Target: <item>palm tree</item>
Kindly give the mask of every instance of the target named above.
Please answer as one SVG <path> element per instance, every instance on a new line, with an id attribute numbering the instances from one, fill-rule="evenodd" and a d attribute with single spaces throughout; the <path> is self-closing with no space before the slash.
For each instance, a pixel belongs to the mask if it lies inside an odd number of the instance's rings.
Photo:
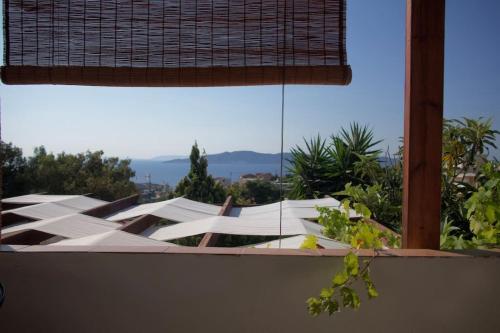
<path id="1" fill-rule="evenodd" d="M 339 135 L 331 135 L 332 142 L 329 148 L 330 157 L 334 166 L 331 176 L 337 179 L 335 191 L 342 190 L 347 183 L 360 184 L 367 183 L 371 183 L 371 177 L 380 172 L 380 167 L 378 160 L 381 151 L 373 148 L 382 141 L 380 140 L 374 141 L 374 136 L 373 131 L 366 126 L 361 126 L 355 122 L 350 124 L 349 131 L 342 127 Z"/>
<path id="2" fill-rule="evenodd" d="M 316 138 L 312 138 L 309 142 L 304 138 L 305 150 L 298 146 L 291 149 L 291 153 L 292 157 L 288 171 L 292 176 L 292 181 L 293 185 L 289 195 L 294 198 L 298 199 L 311 198 L 315 198 L 330 192 L 331 183 L 326 175 L 330 167 L 330 161 L 328 151 L 325 140 L 321 139 L 320 134 Z"/>

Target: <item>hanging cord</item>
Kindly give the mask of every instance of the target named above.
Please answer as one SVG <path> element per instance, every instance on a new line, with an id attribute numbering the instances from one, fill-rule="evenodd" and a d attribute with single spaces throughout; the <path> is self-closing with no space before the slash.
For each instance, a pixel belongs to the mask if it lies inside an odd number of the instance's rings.
<path id="1" fill-rule="evenodd" d="M 283 30 L 283 39 L 282 72 L 281 107 L 281 138 L 280 161 L 280 200 L 279 223 L 279 248 L 281 249 L 282 232 L 283 204 L 284 197 L 283 184 L 284 144 L 284 123 L 285 101 L 285 96 L 286 62 L 286 44 L 287 26 L 286 22 L 287 6 L 287 0 L 284 0 Z"/>

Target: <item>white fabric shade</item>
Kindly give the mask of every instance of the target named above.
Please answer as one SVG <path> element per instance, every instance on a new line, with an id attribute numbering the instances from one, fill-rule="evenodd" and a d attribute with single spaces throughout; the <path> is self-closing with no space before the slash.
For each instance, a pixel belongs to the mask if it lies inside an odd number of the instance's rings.
<path id="1" fill-rule="evenodd" d="M 2 215 L 7 214 L 13 214 L 33 219 L 41 220 L 80 212 L 97 207 L 102 206 L 108 202 L 88 197 L 76 195 L 72 196 L 27 195 L 22 197 L 10 198 L 9 199 L 15 199 L 17 202 L 7 201 L 10 203 L 30 204 L 28 206 L 2 211 Z M 34 203 L 34 200 L 43 200 L 39 203 Z M 6 202 L 7 198 L 1 202 Z"/>
<path id="2" fill-rule="evenodd" d="M 26 195 L 2 199 L 3 203 L 17 204 L 21 204 L 30 205 L 44 203 L 57 203 L 65 205 L 71 207 L 78 208 L 84 210 L 94 208 L 107 203 L 106 201 L 96 199 L 92 198 L 82 195 L 56 195 L 34 194 Z"/>
<path id="3" fill-rule="evenodd" d="M 223 216 L 216 216 L 205 219 L 168 226 L 159 227 L 157 226 L 151 227 L 144 231 L 143 235 L 156 240 L 169 240 L 207 233 L 209 232 L 222 234 L 245 235 L 276 236 L 280 235 L 280 226 L 278 221 L 266 218 L 262 219 L 252 218 L 252 219 Z M 281 235 L 295 235 L 308 234 L 321 235 L 322 226 L 306 220 L 293 218 L 285 218 L 282 222 Z"/>
<path id="4" fill-rule="evenodd" d="M 22 204 L 35 204 L 42 203 L 55 202 L 75 198 L 81 195 L 56 195 L 34 194 L 25 195 L 20 196 L 1 199 L 3 203 Z"/>
<path id="5" fill-rule="evenodd" d="M 79 212 L 78 209 L 65 206 L 54 203 L 41 203 L 14 209 L 2 211 L 2 215 L 9 214 L 13 214 L 36 220 L 40 220 L 58 217 Z"/>
<path id="6" fill-rule="evenodd" d="M 3 229 L 1 233 L 7 235 L 10 233 L 20 231 L 35 230 L 58 236 L 61 236 L 67 238 L 76 238 L 94 235 L 114 230 L 120 227 L 121 224 L 81 214 L 72 214 L 59 217 L 38 221 L 10 226 Z"/>
<path id="7" fill-rule="evenodd" d="M 176 244 L 159 241 L 117 230 L 110 231 L 94 235 L 79 238 L 64 240 L 50 244 L 52 246 L 67 246 L 71 245 L 76 246 L 164 246 L 177 246 Z"/>
<path id="8" fill-rule="evenodd" d="M 107 217 L 107 220 L 113 221 L 117 221 L 129 219 L 144 215 L 152 215 L 175 222 L 188 222 L 218 215 L 220 211 L 221 207 L 216 205 L 206 204 L 183 198 L 176 198 L 170 200 L 154 203 L 139 205 L 122 211 Z"/>
<path id="9" fill-rule="evenodd" d="M 80 211 L 83 211 L 91 209 L 102 206 L 108 203 L 109 202 L 85 196 L 77 196 L 75 197 L 66 199 L 55 202 L 56 204 L 76 209 Z"/>
<path id="10" fill-rule="evenodd" d="M 316 207 L 326 207 L 336 209 L 340 209 L 341 203 L 337 200 L 333 198 L 324 198 L 320 199 L 300 200 L 284 200 L 282 204 L 282 214 L 283 218 L 317 219 L 319 217 L 319 213 Z M 252 207 L 232 208 L 230 216 L 249 218 L 260 218 L 279 219 L 280 211 L 280 202 L 276 203 Z M 350 212 L 352 217 L 356 216 L 355 212 L 352 209 Z"/>

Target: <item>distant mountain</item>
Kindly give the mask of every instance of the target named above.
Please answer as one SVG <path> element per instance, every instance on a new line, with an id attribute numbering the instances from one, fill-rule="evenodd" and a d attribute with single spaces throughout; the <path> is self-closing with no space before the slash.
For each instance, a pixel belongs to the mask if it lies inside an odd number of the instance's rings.
<path id="1" fill-rule="evenodd" d="M 150 160 L 157 161 L 168 161 L 178 159 L 183 159 L 187 157 L 186 155 L 160 155 L 162 156 L 157 156 L 150 159 Z"/>
<path id="2" fill-rule="evenodd" d="M 280 154 L 278 153 L 273 154 L 261 153 L 250 151 L 235 151 L 233 152 L 225 152 L 217 154 L 207 155 L 208 160 L 209 164 L 280 164 Z M 182 158 L 180 159 L 165 160 L 164 163 L 189 163 L 189 158 Z M 287 159 L 291 159 L 291 153 L 284 153 L 285 164 Z"/>

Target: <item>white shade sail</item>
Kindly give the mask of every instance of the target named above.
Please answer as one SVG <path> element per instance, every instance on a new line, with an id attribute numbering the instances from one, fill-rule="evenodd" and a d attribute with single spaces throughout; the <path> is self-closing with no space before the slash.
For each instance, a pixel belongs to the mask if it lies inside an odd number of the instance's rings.
<path id="1" fill-rule="evenodd" d="M 283 218 L 290 218 L 315 219 L 319 218 L 319 213 L 316 207 L 325 207 L 335 209 L 340 209 L 341 204 L 338 200 L 331 198 L 324 198 L 320 199 L 300 200 L 284 200 L 282 204 Z M 260 218 L 279 219 L 280 211 L 280 202 L 276 203 L 252 207 L 233 208 L 230 215 L 235 217 L 254 218 Z M 356 216 L 355 212 L 351 210 L 351 216 Z"/>
<path id="2" fill-rule="evenodd" d="M 124 246 L 157 246 L 155 247 L 177 246 L 176 244 L 159 241 L 117 230 L 113 230 L 107 232 L 79 238 L 63 240 L 49 245 L 54 246 Z"/>
<path id="3" fill-rule="evenodd" d="M 7 214 L 12 214 L 38 220 L 57 217 L 80 212 L 107 204 L 107 202 L 85 196 L 77 195 L 28 195 L 24 196 L 5 199 L 2 200 L 3 203 L 28 204 L 28 206 L 2 211 L 2 215 Z"/>
<path id="4" fill-rule="evenodd" d="M 67 238 L 76 238 L 98 234 L 117 229 L 121 226 L 120 224 L 89 216 L 80 214 L 72 214 L 54 218 L 11 226 L 2 229 L 2 234 L 8 235 L 9 233 L 21 231 L 35 230 L 58 236 L 61 236 Z"/>
<path id="5" fill-rule="evenodd" d="M 56 195 L 34 194 L 28 194 L 28 195 L 6 198 L 2 199 L 2 203 L 23 204 L 36 204 L 41 203 L 54 202 L 80 197 L 80 195 Z"/>
<path id="6" fill-rule="evenodd" d="M 281 227 L 277 222 L 266 218 L 262 219 L 258 219 L 254 218 L 250 219 L 224 216 L 216 216 L 205 219 L 168 226 L 157 226 L 149 228 L 143 232 L 143 235 L 156 240 L 169 240 L 207 233 L 242 235 L 279 236 L 281 230 L 281 235 L 299 235 L 308 234 L 321 235 L 321 231 L 323 227 L 315 223 L 301 219 L 291 218 L 287 218 L 283 219 Z"/>
<path id="7" fill-rule="evenodd" d="M 221 207 L 216 205 L 202 203 L 183 198 L 176 198 L 170 200 L 154 203 L 138 205 L 119 212 L 108 217 L 107 220 L 112 221 L 116 221 L 125 220 L 144 215 L 152 215 L 172 221 L 177 222 L 188 222 L 209 217 L 218 215 L 220 211 Z"/>
<path id="8" fill-rule="evenodd" d="M 58 217 L 79 212 L 78 209 L 65 206 L 54 203 L 44 203 L 27 206 L 10 210 L 2 211 L 2 215 L 13 214 L 31 219 L 40 220 Z"/>

